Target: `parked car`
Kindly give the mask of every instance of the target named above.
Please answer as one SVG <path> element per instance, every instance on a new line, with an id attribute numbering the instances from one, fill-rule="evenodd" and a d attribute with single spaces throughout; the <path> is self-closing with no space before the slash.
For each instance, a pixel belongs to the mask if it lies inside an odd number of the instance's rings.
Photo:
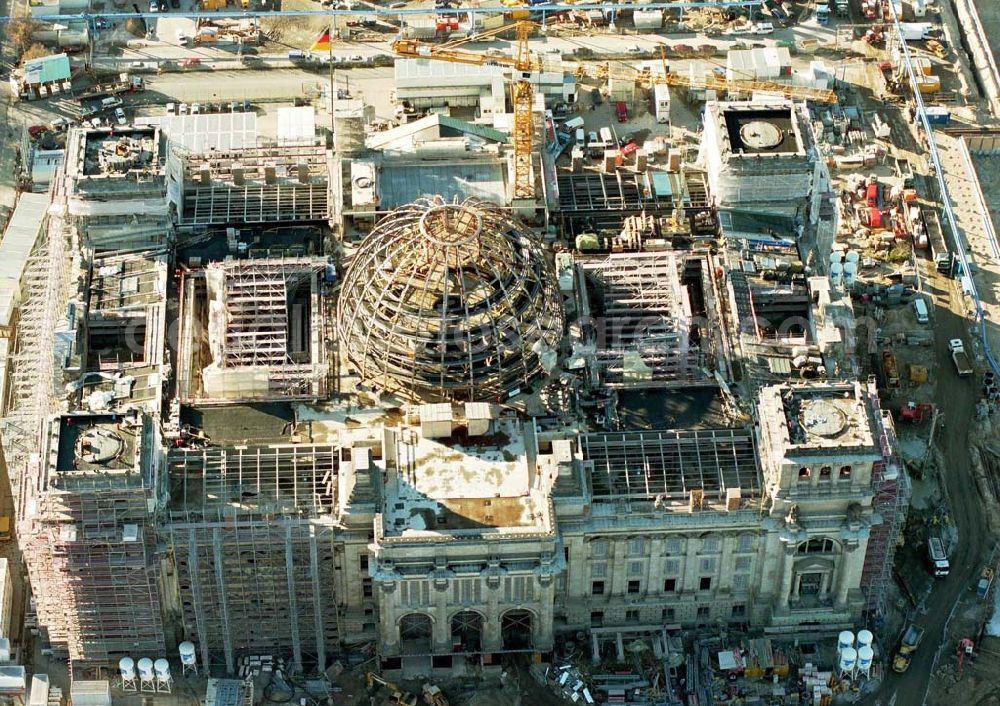
<path id="1" fill-rule="evenodd" d="M 202 112 L 202 107 L 200 103 L 193 103 L 190 107 L 190 113 L 193 115 L 198 114 Z"/>
<path id="2" fill-rule="evenodd" d="M 58 117 L 52 121 L 49 125 L 50 128 L 55 131 L 62 131 L 68 128 L 72 123 L 68 118 L 62 117 Z"/>
<path id="3" fill-rule="evenodd" d="M 762 22 L 753 26 L 750 33 L 757 35 L 770 34 L 774 32 L 774 27 L 773 23 L 767 22 Z"/>
<path id="4" fill-rule="evenodd" d="M 620 123 L 624 123 L 628 121 L 628 112 L 626 104 L 623 102 L 617 102 L 615 105 L 615 110 L 617 121 Z"/>
<path id="5" fill-rule="evenodd" d="M 187 58 L 182 61 L 181 64 L 182 67 L 187 68 L 198 67 L 200 64 L 200 59 L 196 58 Z"/>
<path id="6" fill-rule="evenodd" d="M 182 102 L 178 106 L 178 115 L 186 115 L 189 111 L 189 107 L 187 103 Z"/>
<path id="7" fill-rule="evenodd" d="M 603 96 L 598 88 L 591 88 L 591 98 L 594 105 L 601 105 L 603 102 Z"/>
<path id="8" fill-rule="evenodd" d="M 149 13 L 157 13 L 159 10 L 159 4 L 158 0 L 151 0 L 149 7 Z"/>
<path id="9" fill-rule="evenodd" d="M 127 124 L 127 118 L 125 113 L 122 108 L 117 108 L 114 113 L 116 122 L 118 125 L 123 126 Z"/>
<path id="10" fill-rule="evenodd" d="M 176 108 L 176 104 L 172 102 L 168 102 L 165 107 L 167 115 L 175 115 L 177 111 Z"/>

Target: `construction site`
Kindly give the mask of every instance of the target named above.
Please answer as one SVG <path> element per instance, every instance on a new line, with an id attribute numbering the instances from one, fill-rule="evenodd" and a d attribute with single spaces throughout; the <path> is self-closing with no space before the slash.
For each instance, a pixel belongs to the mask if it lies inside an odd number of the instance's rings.
<path id="1" fill-rule="evenodd" d="M 30 706 L 137 704 L 142 700 L 244 706 L 273 702 L 480 706 L 585 702 L 650 706 L 922 702 L 930 673 L 974 671 L 993 590 L 987 542 L 966 546 L 973 523 L 953 480 L 965 427 L 991 425 L 998 402 L 992 359 L 968 315 L 989 262 L 960 241 L 935 146 L 934 106 L 965 120 L 974 109 L 942 99 L 954 79 L 926 35 L 910 36 L 918 3 L 889 3 L 867 18 L 872 3 L 831 3 L 832 18 L 804 4 L 772 1 L 734 8 L 504 10 L 502 27 L 465 8 L 433 32 L 376 4 L 365 27 L 395 68 L 342 69 L 328 50 L 330 85 L 314 101 L 217 111 L 136 102 L 127 125 L 69 125 L 47 192 L 20 194 L 0 244 L 2 451 L 24 596 L 13 610 L 17 637 L 0 635 L 0 695 Z M 972 488 L 999 503 L 992 459 L 983 441 Z M 280 70 L 307 74 L 322 56 L 293 50 Z M 970 165 L 990 153 L 989 136 L 963 135 Z M 669 36 L 683 27 L 707 44 L 689 52 Z M 799 27 L 827 41 L 817 59 Z M 948 631 L 949 600 L 967 605 Z M 3 638 L 20 672 L 4 673 Z M 400 25 L 394 39 L 379 40 L 379 24 Z"/>

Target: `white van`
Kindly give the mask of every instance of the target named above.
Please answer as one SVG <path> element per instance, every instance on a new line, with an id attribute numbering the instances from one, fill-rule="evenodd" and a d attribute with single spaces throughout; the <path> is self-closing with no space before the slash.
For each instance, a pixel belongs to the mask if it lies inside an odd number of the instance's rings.
<path id="1" fill-rule="evenodd" d="M 577 116 L 564 122 L 562 128 L 568 132 L 575 130 L 584 126 L 584 118 Z"/>
<path id="2" fill-rule="evenodd" d="M 913 306 L 916 316 L 917 323 L 926 324 L 930 321 L 929 320 L 927 304 L 923 298 L 918 298 L 913 301 Z"/>
<path id="3" fill-rule="evenodd" d="M 600 137 L 603 142 L 605 147 L 610 148 L 614 146 L 614 141 L 612 133 L 610 127 L 604 127 L 600 129 Z"/>
<path id="4" fill-rule="evenodd" d="M 577 128 L 575 132 L 575 140 L 576 144 L 582 146 L 585 141 L 585 132 L 583 128 Z"/>

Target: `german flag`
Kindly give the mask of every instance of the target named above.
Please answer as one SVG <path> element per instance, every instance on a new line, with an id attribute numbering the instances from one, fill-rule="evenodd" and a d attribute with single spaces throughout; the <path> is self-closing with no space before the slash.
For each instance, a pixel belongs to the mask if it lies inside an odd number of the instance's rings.
<path id="1" fill-rule="evenodd" d="M 317 38 L 311 46 L 310 49 L 311 52 L 329 52 L 331 44 L 330 34 L 328 30 L 324 30 Z"/>

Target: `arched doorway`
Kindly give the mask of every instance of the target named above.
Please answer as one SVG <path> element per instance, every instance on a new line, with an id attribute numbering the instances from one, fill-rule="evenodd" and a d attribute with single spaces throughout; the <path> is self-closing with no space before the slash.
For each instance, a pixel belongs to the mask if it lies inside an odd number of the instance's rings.
<path id="1" fill-rule="evenodd" d="M 403 616 L 400 620 L 399 627 L 401 651 L 405 654 L 427 654 L 431 652 L 432 630 L 432 622 L 429 616 L 419 613 L 412 613 Z"/>
<path id="2" fill-rule="evenodd" d="M 461 611 L 452 617 L 450 625 L 453 650 L 457 652 L 481 652 L 482 642 L 483 619 L 481 614 L 475 611 Z"/>
<path id="3" fill-rule="evenodd" d="M 522 650 L 532 648 L 533 642 L 532 637 L 533 617 L 530 611 L 515 608 L 504 613 L 501 618 L 501 638 L 503 650 Z"/>

